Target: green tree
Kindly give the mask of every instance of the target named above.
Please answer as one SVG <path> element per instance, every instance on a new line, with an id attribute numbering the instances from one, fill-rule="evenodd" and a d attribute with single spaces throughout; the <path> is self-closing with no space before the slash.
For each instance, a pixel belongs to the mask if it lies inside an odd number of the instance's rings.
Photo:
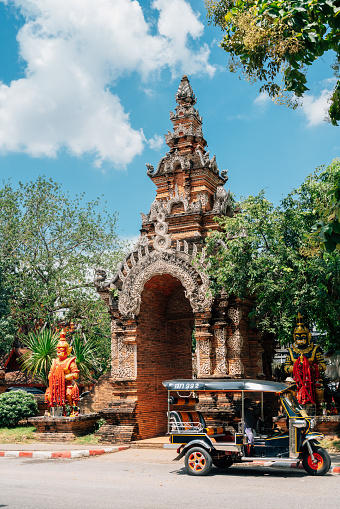
<path id="1" fill-rule="evenodd" d="M 0 264 L 0 354 L 9 350 L 12 344 L 13 340 L 13 335 L 14 329 L 11 322 L 10 317 L 10 291 L 6 284 L 4 279 L 2 266 Z"/>
<path id="2" fill-rule="evenodd" d="M 328 51 L 335 52 L 335 61 L 332 67 L 337 80 L 329 102 L 329 117 L 332 124 L 336 126 L 340 118 L 340 84 L 339 75 L 340 53 L 340 5 L 338 0 L 217 0 L 206 0 L 207 14 L 210 21 L 221 28 L 225 34 L 220 46 L 231 56 L 229 69 L 234 72 L 239 68 L 248 80 L 264 82 L 259 91 L 267 91 L 270 96 L 294 106 L 298 104 L 294 97 L 301 97 L 308 90 L 306 74 L 308 68 L 317 58 L 321 57 Z M 282 75 L 282 83 L 277 81 Z"/>
<path id="3" fill-rule="evenodd" d="M 97 341 L 110 343 L 110 325 L 106 307 L 99 298 L 92 284 L 94 269 L 97 265 L 105 268 L 109 275 L 113 273 L 118 262 L 122 259 L 125 247 L 118 237 L 116 231 L 117 216 L 108 212 L 98 199 L 90 202 L 85 202 L 83 193 L 73 199 L 54 181 L 39 177 L 37 180 L 26 184 L 20 183 L 16 190 L 10 182 L 6 182 L 0 192 L 0 254 L 4 269 L 3 274 L 7 286 L 11 291 L 9 320 L 18 337 L 24 336 L 40 327 L 52 328 L 59 322 L 75 323 L 80 333 L 84 333 L 91 339 L 93 332 Z M 107 347 L 104 354 L 107 360 Z"/>
<path id="4" fill-rule="evenodd" d="M 319 216 L 319 219 L 315 225 L 313 225 L 313 231 L 320 237 L 321 244 L 326 251 L 333 252 L 335 249 L 340 250 L 340 161 L 337 160 L 332 163 L 330 172 L 327 171 L 325 177 L 331 179 L 331 185 L 325 194 L 321 197 L 316 205 L 316 209 Z"/>
<path id="5" fill-rule="evenodd" d="M 207 248 L 212 257 L 209 271 L 215 293 L 224 289 L 229 293 L 240 297 L 253 296 L 254 304 L 250 317 L 252 325 L 263 332 L 274 334 L 283 343 L 291 341 L 296 315 L 299 310 L 310 325 L 315 325 L 317 329 L 328 333 L 323 341 L 325 345 L 340 348 L 340 252 L 329 253 L 321 249 L 318 238 L 309 234 L 317 218 L 317 205 L 323 201 L 327 192 L 332 185 L 340 166 L 340 162 L 335 161 L 327 168 L 318 170 L 307 178 L 300 188 L 291 193 L 276 207 L 267 200 L 262 191 L 258 196 L 245 198 L 238 205 L 242 210 L 231 218 L 218 219 L 223 229 L 222 233 L 213 233 L 208 241 Z"/>

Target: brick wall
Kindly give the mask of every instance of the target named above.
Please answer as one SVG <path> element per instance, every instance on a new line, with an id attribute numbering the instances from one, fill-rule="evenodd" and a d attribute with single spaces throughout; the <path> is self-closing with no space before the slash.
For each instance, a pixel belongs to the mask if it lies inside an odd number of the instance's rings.
<path id="1" fill-rule="evenodd" d="M 89 394 L 79 401 L 79 408 L 81 409 L 81 413 L 87 413 L 98 412 L 102 409 L 108 406 L 108 405 L 114 398 L 113 384 L 110 377 L 110 373 L 107 373 L 102 376 L 91 390 Z"/>

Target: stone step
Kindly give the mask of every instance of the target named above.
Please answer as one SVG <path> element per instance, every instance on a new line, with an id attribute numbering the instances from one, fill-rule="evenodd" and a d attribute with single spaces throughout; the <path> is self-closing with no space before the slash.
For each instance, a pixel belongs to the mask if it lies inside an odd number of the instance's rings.
<path id="1" fill-rule="evenodd" d="M 122 443 L 131 442 L 133 431 L 134 425 L 116 425 L 104 424 L 95 434 L 95 436 L 99 437 L 99 441 L 102 442 L 114 443 L 117 442 Z"/>

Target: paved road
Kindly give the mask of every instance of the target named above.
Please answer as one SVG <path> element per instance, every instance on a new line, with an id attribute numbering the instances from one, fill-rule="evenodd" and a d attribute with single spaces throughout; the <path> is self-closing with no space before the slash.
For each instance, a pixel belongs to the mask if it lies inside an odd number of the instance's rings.
<path id="1" fill-rule="evenodd" d="M 226 509 L 287 509 L 309 509 L 313 507 L 340 508 L 339 490 L 340 480 L 339 476 L 329 475 L 317 478 L 309 476 L 302 470 L 279 470 L 260 467 L 234 466 L 224 472 L 214 468 L 209 476 L 200 478 L 186 475 L 183 466 L 183 461 L 173 463 L 174 451 L 168 450 L 146 450 L 130 449 L 118 453 L 78 460 L 42 460 L 2 458 L 0 462 L 0 508 L 13 509 L 121 509 L 168 509 Z"/>

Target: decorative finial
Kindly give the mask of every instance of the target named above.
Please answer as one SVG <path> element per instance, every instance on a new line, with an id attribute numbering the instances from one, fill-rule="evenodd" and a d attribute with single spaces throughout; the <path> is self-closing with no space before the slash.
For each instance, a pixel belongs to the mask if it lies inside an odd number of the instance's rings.
<path id="1" fill-rule="evenodd" d="M 183 104 L 183 103 L 192 105 L 196 104 L 196 98 L 188 79 L 186 75 L 184 75 L 181 80 L 180 84 L 175 97 L 177 103 L 179 104 Z"/>

